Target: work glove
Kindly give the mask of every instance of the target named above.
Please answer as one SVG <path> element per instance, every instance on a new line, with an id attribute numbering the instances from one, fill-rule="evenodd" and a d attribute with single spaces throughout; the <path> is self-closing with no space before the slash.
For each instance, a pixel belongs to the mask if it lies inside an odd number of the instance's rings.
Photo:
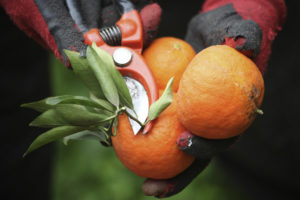
<path id="1" fill-rule="evenodd" d="M 271 50 L 271 45 L 277 33 L 281 28 L 286 16 L 286 8 L 283 0 L 243 0 L 207 0 L 204 4 L 201 12 L 192 18 L 189 24 L 185 40 L 192 45 L 196 52 L 198 52 L 207 47 L 213 45 L 224 44 L 233 47 L 252 59 L 263 74 L 266 70 L 267 63 Z M 183 132 L 177 140 L 178 147 L 186 153 L 195 157 L 196 159 L 190 167 L 176 177 L 165 180 L 161 180 L 147 179 L 143 185 L 143 191 L 146 195 L 155 196 L 160 198 L 172 196 L 185 188 L 209 163 L 212 158 L 219 153 L 224 151 L 232 145 L 238 140 L 238 136 L 229 139 L 215 140 L 205 139 L 187 132 Z"/>
<path id="2" fill-rule="evenodd" d="M 91 29 L 104 27 L 114 25 L 120 17 L 122 11 L 118 11 L 112 0 L 29 0 L 25 1 L 11 0 L 0 0 L 1 5 L 17 26 L 22 30 L 30 37 L 34 39 L 44 47 L 51 50 L 66 66 L 70 66 L 67 56 L 64 54 L 63 49 L 73 50 L 79 52 L 84 56 L 87 47 L 84 43 L 84 34 Z M 145 0 L 135 0 L 134 3 L 141 16 L 144 32 L 144 46 L 146 45 L 155 37 L 161 14 L 161 9 L 158 4 Z"/>

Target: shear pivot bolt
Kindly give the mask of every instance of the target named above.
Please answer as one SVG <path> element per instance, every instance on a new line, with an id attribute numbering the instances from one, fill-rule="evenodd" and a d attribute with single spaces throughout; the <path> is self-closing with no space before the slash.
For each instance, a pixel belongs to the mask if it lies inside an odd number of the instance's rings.
<path id="1" fill-rule="evenodd" d="M 115 50 L 113 54 L 113 59 L 116 65 L 120 67 L 124 67 L 130 63 L 132 59 L 133 55 L 131 51 L 129 49 L 125 48 L 119 48 Z"/>

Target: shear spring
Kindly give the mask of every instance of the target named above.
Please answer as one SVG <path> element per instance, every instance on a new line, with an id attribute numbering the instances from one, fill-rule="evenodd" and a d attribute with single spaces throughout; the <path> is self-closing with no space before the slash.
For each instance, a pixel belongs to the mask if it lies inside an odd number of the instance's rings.
<path id="1" fill-rule="evenodd" d="M 112 25 L 114 26 L 106 27 L 105 27 L 99 30 L 99 32 L 104 42 L 108 44 L 109 45 L 113 46 L 117 46 L 121 45 L 121 43 L 122 37 L 120 28 L 116 25 Z"/>

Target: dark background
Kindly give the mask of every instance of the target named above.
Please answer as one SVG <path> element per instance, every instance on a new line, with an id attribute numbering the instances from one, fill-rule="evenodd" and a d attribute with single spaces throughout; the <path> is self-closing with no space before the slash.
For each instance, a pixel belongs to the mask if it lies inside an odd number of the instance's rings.
<path id="1" fill-rule="evenodd" d="M 300 168 L 299 146 L 300 138 L 298 129 L 300 105 L 299 78 L 300 66 L 299 59 L 300 33 L 299 29 L 300 9 L 299 1 L 287 0 L 288 13 L 287 20 L 273 45 L 273 50 L 265 77 L 266 92 L 262 108 L 265 114 L 257 119 L 241 138 L 239 142 L 229 151 L 220 156 L 217 161 L 225 170 L 233 186 L 244 194 L 250 199 L 296 199 L 300 176 L 298 169 Z M 50 183 L 54 145 L 47 145 L 24 159 L 22 157 L 23 153 L 34 138 L 42 131 L 28 127 L 28 123 L 35 117 L 36 113 L 19 107 L 20 104 L 40 99 L 50 95 L 49 76 L 48 64 L 49 60 L 48 53 L 26 36 L 13 25 L 1 8 L 0 12 L 1 26 L 1 70 L 0 77 L 1 99 L 1 113 L 0 117 L 1 131 L 1 143 L 0 147 L 1 163 L 1 195 L 7 199 L 47 199 L 50 195 Z M 187 1 L 183 5 L 183 1 L 174 0 L 170 1 L 161 0 L 160 3 L 164 11 L 159 31 L 159 36 L 172 36 L 184 38 L 188 21 L 202 7 L 198 1 Z"/>

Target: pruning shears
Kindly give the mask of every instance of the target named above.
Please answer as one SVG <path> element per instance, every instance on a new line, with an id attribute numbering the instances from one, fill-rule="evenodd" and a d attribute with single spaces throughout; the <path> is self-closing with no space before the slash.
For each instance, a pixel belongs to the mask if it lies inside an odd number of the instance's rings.
<path id="1" fill-rule="evenodd" d="M 143 46 L 143 28 L 140 16 L 133 3 L 128 0 L 116 0 L 116 2 L 121 9 L 122 15 L 119 21 L 113 26 L 100 29 L 95 28 L 90 30 L 84 35 L 86 44 L 91 45 L 94 41 L 97 46 L 107 51 L 112 57 L 119 72 L 123 75 L 132 98 L 134 109 L 140 122 L 145 122 L 148 116 L 150 105 L 158 99 L 158 91 L 155 80 L 151 72 L 141 54 Z M 135 135 L 138 133 L 141 127 L 138 123 L 130 119 L 131 126 Z M 152 122 L 150 121 L 144 128 L 143 133 L 147 133 L 152 127 Z M 128 111 L 133 114 L 133 111 L 129 110 Z"/>

